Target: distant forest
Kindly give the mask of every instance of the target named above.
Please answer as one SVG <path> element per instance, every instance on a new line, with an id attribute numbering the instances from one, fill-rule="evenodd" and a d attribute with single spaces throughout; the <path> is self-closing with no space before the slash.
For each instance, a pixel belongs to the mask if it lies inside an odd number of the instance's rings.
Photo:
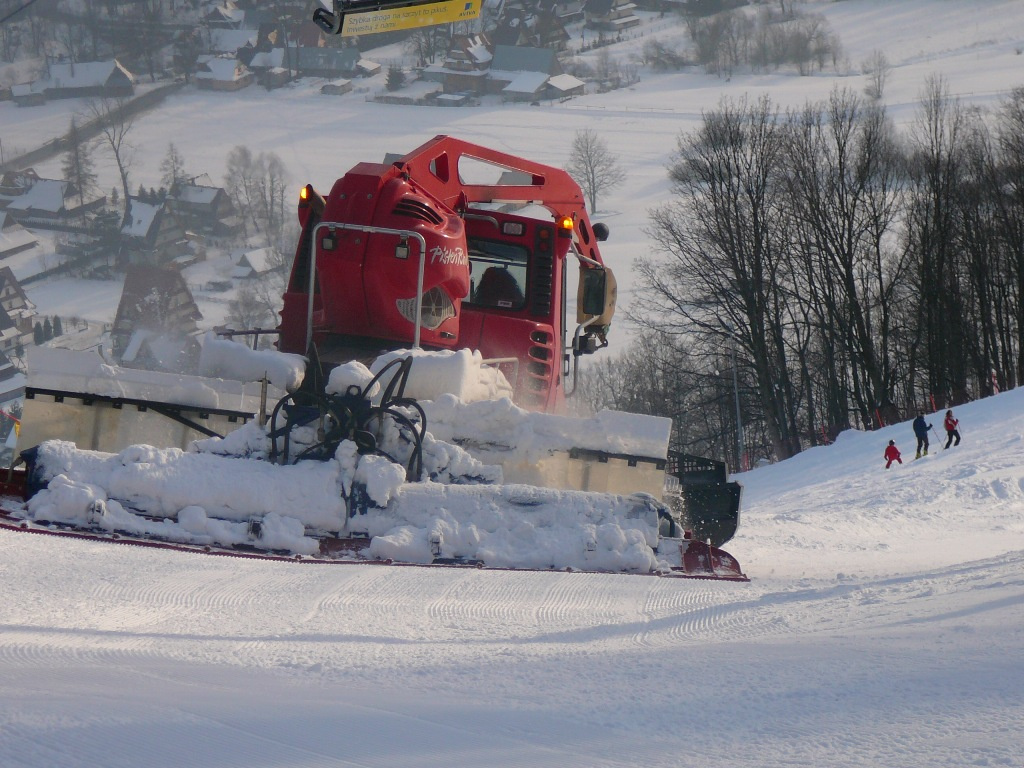
<path id="1" fill-rule="evenodd" d="M 638 261 L 633 318 L 644 329 L 639 342 L 626 355 L 592 362 L 584 387 L 589 405 L 672 417 L 678 450 L 727 459 L 733 468 L 785 457 L 830 440 L 846 428 L 874 428 L 1021 385 L 1024 373 L 1024 86 L 1013 91 L 990 116 L 960 105 L 940 78 L 927 81 L 914 124 L 900 133 L 876 101 L 839 89 L 827 101 L 784 113 L 768 100 L 723 100 L 695 131 L 680 136 L 669 171 L 674 187 L 673 199 L 652 213 L 648 232 L 659 253 Z"/>

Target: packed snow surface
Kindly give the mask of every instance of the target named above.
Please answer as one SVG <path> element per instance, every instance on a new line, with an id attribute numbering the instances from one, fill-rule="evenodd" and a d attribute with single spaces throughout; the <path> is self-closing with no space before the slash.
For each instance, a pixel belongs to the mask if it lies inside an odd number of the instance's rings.
<path id="1" fill-rule="evenodd" d="M 744 766 L 1020 766 L 1024 707 L 1020 667 L 1024 642 L 1024 388 L 956 408 L 964 436 L 961 445 L 914 461 L 909 421 L 871 433 L 846 432 L 833 444 L 736 477 L 745 485 L 741 532 L 727 547 L 753 579 L 749 584 L 685 581 L 649 576 L 279 563 L 185 554 L 0 531 L 0 569 L 6 592 L 0 611 L 0 756 L 5 767 L 72 766 L 448 766 L 457 763 L 512 766 Z M 903 449 L 904 463 L 885 471 L 882 452 L 891 438 Z M 298 479 L 293 506 L 304 503 L 307 490 Z M 203 511 L 192 509 L 188 525 L 204 526 Z M 233 493 L 261 491 L 223 481 Z"/>

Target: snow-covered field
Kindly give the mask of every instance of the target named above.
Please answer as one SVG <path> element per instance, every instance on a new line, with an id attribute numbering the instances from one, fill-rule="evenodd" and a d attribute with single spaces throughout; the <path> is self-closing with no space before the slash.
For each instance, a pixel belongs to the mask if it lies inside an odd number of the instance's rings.
<path id="1" fill-rule="evenodd" d="M 956 408 L 965 435 L 962 445 L 915 462 L 909 423 L 868 434 L 845 433 L 835 444 L 737 477 L 745 486 L 740 533 L 727 547 L 753 579 L 748 585 L 633 576 L 293 564 L 217 558 L 0 532 L 0 766 L 7 768 L 217 767 L 569 766 L 583 768 L 898 766 L 1024 766 L 1024 389 Z M 235 143 L 277 153 L 291 166 L 295 187 L 308 180 L 323 188 L 355 162 L 411 148 L 440 132 L 562 166 L 575 130 L 592 127 L 627 162 L 628 180 L 598 206 L 613 232 L 604 253 L 627 287 L 631 260 L 651 247 L 643 233 L 648 210 L 669 190 L 663 169 L 680 130 L 690 130 L 722 94 L 768 93 L 783 106 L 823 97 L 835 84 L 863 88 L 858 64 L 876 47 L 895 65 L 885 96 L 900 123 L 910 121 L 925 75 L 941 72 L 961 97 L 986 107 L 1024 80 L 1024 6 L 1016 0 L 848 0 L 809 4 L 827 17 L 843 43 L 850 67 L 816 76 L 735 75 L 729 83 L 695 74 L 647 76 L 633 89 L 553 105 L 436 109 L 374 105 L 355 95 L 328 99 L 303 86 L 270 94 L 252 88 L 232 96 L 189 93 L 137 124 L 134 180 L 154 184 L 168 141 L 176 142 L 189 167 L 220 181 L 225 155 Z M 75 288 L 34 293 L 41 312 L 112 320 L 120 287 L 92 305 Z M 23 110 L 0 103 L 4 147 L 47 137 L 48 123 L 22 127 Z M 882 451 L 890 438 L 903 450 L 905 463 L 885 472 Z M 54 134 L 66 130 L 66 115 L 52 120 Z"/>

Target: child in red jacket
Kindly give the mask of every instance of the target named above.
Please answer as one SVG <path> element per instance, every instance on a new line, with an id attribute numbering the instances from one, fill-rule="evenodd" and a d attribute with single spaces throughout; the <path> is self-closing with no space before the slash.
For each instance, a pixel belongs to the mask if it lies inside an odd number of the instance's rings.
<path id="1" fill-rule="evenodd" d="M 902 464 L 901 455 L 893 440 L 890 440 L 888 446 L 885 451 L 884 456 L 887 460 L 885 468 L 889 469 L 893 461 Z"/>
<path id="2" fill-rule="evenodd" d="M 961 438 L 958 429 L 958 419 L 954 418 L 952 410 L 947 410 L 944 421 L 944 426 L 947 433 L 947 440 L 944 448 L 948 449 L 951 444 L 955 446 L 959 445 Z"/>

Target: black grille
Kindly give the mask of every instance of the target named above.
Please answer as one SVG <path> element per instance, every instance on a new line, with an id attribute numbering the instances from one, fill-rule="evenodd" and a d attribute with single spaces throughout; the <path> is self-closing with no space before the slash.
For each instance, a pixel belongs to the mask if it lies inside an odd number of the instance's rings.
<path id="1" fill-rule="evenodd" d="M 423 201 L 413 198 L 404 198 L 398 202 L 393 212 L 396 215 L 410 217 L 436 225 L 443 223 L 444 219 L 440 214 Z"/>

